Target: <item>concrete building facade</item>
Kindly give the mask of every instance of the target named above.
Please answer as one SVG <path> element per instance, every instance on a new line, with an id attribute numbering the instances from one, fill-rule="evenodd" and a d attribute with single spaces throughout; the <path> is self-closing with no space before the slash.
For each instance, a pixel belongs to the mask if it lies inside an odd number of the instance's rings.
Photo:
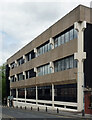
<path id="1" fill-rule="evenodd" d="M 86 95 L 86 99 L 89 99 L 89 103 L 86 112 L 89 108 L 91 112 L 92 103 L 91 99 L 92 89 L 92 76 L 91 72 L 92 60 L 92 46 L 91 48 L 92 42 L 92 8 L 85 7 L 85 6 L 80 5 L 77 7 L 62 18 L 36 38 L 16 53 L 7 60 L 7 82 L 9 79 L 10 83 L 10 95 L 14 96 L 13 103 L 13 104 L 16 108 L 16 106 L 21 107 L 40 107 L 44 109 L 48 108 L 49 109 L 56 109 L 58 108 L 62 110 L 76 111 L 80 112 L 84 109 L 86 101 L 84 103 L 85 93 L 89 92 L 88 96 Z"/>

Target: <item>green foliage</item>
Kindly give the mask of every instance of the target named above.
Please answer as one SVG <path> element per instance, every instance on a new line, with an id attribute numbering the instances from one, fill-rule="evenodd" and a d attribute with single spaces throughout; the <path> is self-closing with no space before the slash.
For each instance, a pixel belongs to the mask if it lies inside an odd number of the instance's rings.
<path id="1" fill-rule="evenodd" d="M 4 63 L 1 67 L 0 65 L 0 95 L 2 95 L 2 99 L 3 101 L 4 97 L 6 97 L 6 74 L 5 76 L 6 67 Z"/>

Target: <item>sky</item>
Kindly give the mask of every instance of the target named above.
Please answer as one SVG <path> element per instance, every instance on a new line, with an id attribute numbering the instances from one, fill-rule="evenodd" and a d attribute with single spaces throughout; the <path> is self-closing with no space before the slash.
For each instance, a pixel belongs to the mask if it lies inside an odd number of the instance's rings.
<path id="1" fill-rule="evenodd" d="M 1 65 L 6 62 L 7 59 L 19 50 L 24 46 L 30 42 L 35 38 L 49 27 L 52 25 L 61 18 L 74 8 L 80 4 L 90 7 L 90 4 L 91 0 L 76 0 L 78 2 L 75 2 L 75 0 L 12 0 L 1 0 L 0 3 L 0 65 Z"/>

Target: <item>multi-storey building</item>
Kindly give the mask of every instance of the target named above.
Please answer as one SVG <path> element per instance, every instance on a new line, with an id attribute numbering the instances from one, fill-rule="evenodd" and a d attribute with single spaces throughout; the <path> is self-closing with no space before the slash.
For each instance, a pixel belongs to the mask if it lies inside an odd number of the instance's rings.
<path id="1" fill-rule="evenodd" d="M 92 88 L 92 75 L 91 71 L 92 67 L 92 9 L 81 5 L 80 5 L 77 7 L 62 18 L 36 38 L 16 53 L 7 60 L 7 81 L 9 78 L 10 82 L 10 95 L 14 96 L 13 103 L 13 104 L 16 108 L 16 106 L 21 107 L 37 107 L 45 109 L 46 107 L 50 109 L 56 109 L 58 108 L 62 110 L 77 111 L 82 111 L 84 108 L 84 103 L 83 101 L 84 97 L 84 92 L 85 94 L 85 108 L 88 113 L 89 111 L 92 106 L 91 100 Z M 90 100 L 89 98 L 88 96 L 90 96 Z"/>

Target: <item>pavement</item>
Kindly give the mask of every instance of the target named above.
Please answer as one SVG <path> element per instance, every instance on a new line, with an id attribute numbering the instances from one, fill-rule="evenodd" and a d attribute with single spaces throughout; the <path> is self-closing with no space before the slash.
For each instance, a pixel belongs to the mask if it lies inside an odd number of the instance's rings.
<path id="1" fill-rule="evenodd" d="M 30 109 L 31 110 L 27 109 L 13 108 L 12 108 L 4 106 L 2 109 L 2 113 L 3 119 L 1 120 L 4 120 L 6 118 L 11 118 L 15 120 L 14 118 L 21 118 L 23 120 L 23 119 L 25 120 L 26 118 L 29 119 L 27 118 L 32 119 L 30 118 L 40 119 L 40 120 L 42 119 L 47 120 L 48 118 L 53 120 L 56 119 L 54 120 L 58 119 L 62 119 L 62 120 L 64 119 L 65 120 L 69 119 L 67 120 L 92 120 L 92 115 L 88 114 L 84 114 L 86 115 L 84 116 L 83 117 L 81 113 L 70 112 L 62 111 L 58 111 L 58 114 L 57 111 L 49 110 L 47 110 L 47 112 L 44 110 L 40 109 L 39 111 L 35 109 L 32 110 Z"/>

